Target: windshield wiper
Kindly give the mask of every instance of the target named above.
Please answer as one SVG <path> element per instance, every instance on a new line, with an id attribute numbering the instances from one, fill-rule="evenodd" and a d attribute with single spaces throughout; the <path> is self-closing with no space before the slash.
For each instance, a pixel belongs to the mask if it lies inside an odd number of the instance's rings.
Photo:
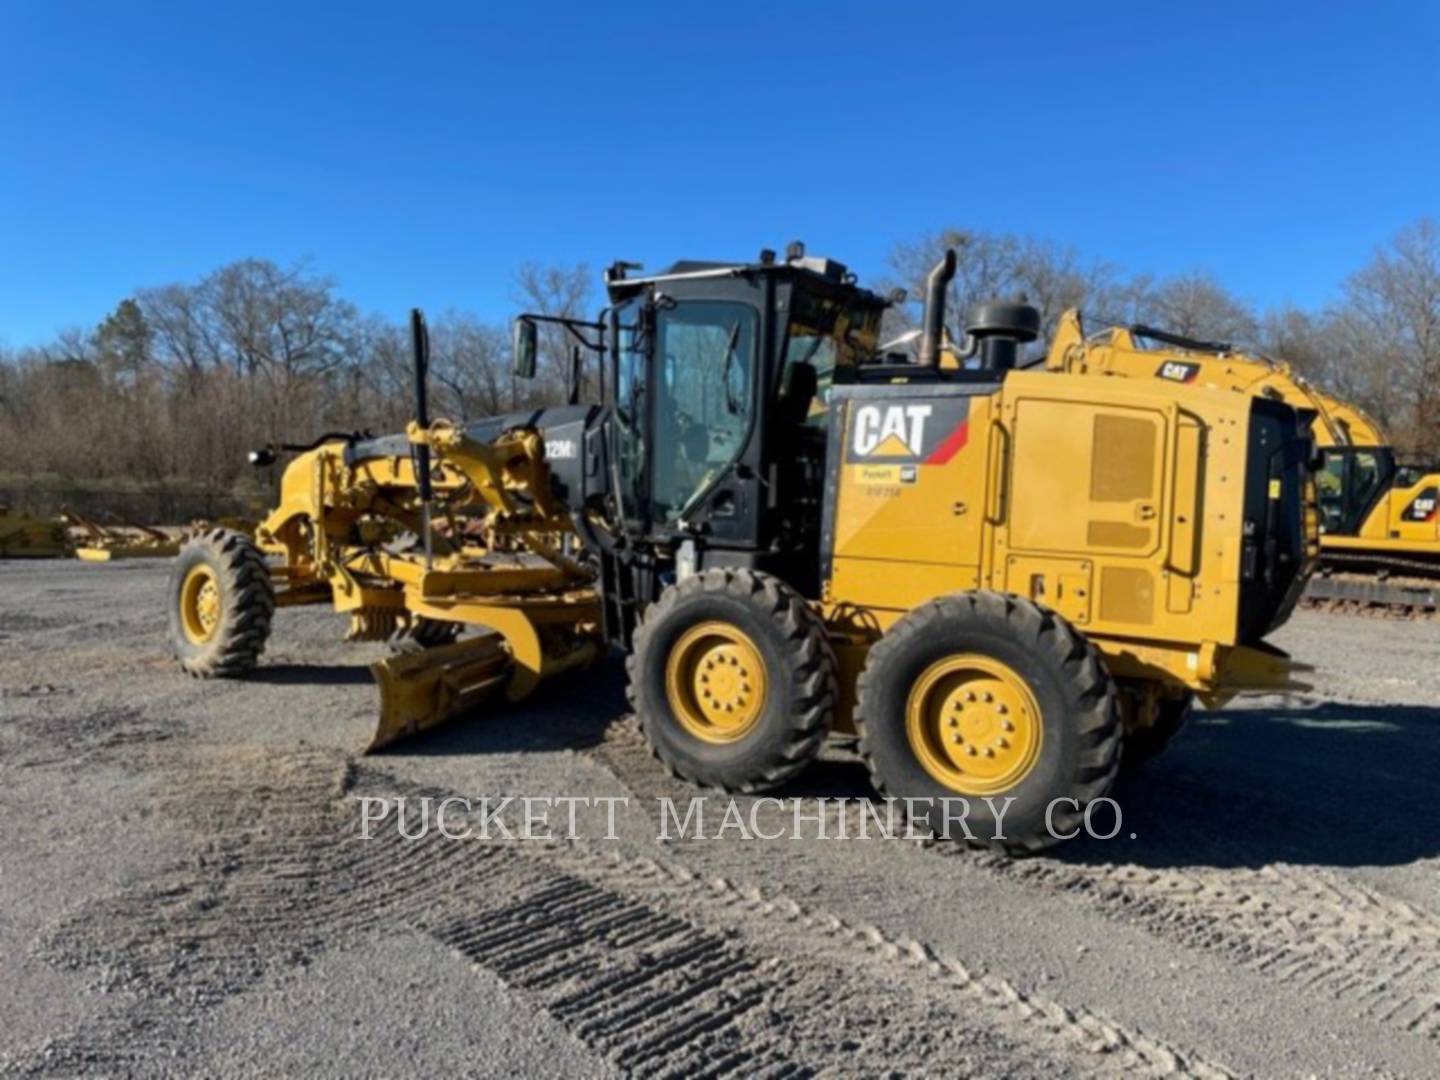
<path id="1" fill-rule="evenodd" d="M 735 397 L 731 384 L 730 376 L 738 342 L 741 325 L 738 318 L 730 332 L 722 372 L 722 380 L 724 384 L 727 410 L 731 415 L 740 415 L 740 402 Z"/>

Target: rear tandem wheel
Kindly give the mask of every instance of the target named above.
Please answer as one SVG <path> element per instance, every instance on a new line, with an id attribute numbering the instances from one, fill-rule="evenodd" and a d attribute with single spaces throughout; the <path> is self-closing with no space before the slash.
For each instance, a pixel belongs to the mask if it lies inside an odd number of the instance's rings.
<path id="1" fill-rule="evenodd" d="M 860 733 L 860 749 L 877 789 L 886 796 L 917 800 L 935 834 L 1017 854 L 1037 852 L 1076 830 L 1087 804 L 1108 794 L 1117 774 L 1122 742 L 1115 685 L 1093 645 L 1058 614 L 1017 596 L 981 591 L 944 596 L 918 607 L 899 620 L 870 651 L 857 686 L 856 726 Z M 973 840 L 958 824 L 962 810 Z"/>

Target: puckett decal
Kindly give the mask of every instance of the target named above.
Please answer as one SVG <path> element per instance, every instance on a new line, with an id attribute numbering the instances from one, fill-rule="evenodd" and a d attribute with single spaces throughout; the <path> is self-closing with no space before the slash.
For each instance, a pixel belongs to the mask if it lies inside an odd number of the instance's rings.
<path id="1" fill-rule="evenodd" d="M 963 448 L 968 439 L 968 399 L 941 398 L 928 400 L 897 402 L 852 402 L 845 459 L 849 463 L 882 464 L 945 464 Z M 903 482 L 914 482 L 913 472 L 903 478 Z"/>

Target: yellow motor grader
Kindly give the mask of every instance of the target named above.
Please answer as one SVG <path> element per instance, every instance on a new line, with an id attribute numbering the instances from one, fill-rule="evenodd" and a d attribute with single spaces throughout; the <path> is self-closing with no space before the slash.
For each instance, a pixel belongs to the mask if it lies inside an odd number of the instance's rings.
<path id="1" fill-rule="evenodd" d="M 71 545 L 63 522 L 50 518 L 38 518 L 0 504 L 0 558 L 64 558 L 71 552 Z"/>
<path id="2" fill-rule="evenodd" d="M 1044 361 L 1050 371 L 1166 380 L 1182 384 L 1215 387 L 1286 402 L 1312 417 L 1311 426 L 1321 460 L 1317 478 L 1321 536 L 1319 573 L 1311 579 L 1305 594 L 1307 601 L 1344 610 L 1369 609 L 1432 615 L 1440 611 L 1440 474 L 1435 467 L 1402 463 L 1383 428 L 1361 409 L 1313 385 L 1286 362 L 1224 343 L 1198 340 L 1146 326 L 1111 326 L 1087 335 L 1077 311 L 1064 314 Z"/>
<path id="3" fill-rule="evenodd" d="M 1155 752 L 1198 696 L 1212 705 L 1242 691 L 1291 689 L 1298 667 L 1262 639 L 1289 615 L 1315 556 L 1314 516 L 1306 513 L 1313 448 L 1300 415 L 1282 402 L 1168 383 L 1013 370 L 1018 347 L 1038 335 L 1038 312 L 1023 304 L 990 303 L 972 314 L 973 366 L 941 367 L 943 306 L 956 255 L 949 251 L 930 276 L 919 362 L 898 362 L 877 347 L 886 299 L 860 288 L 842 265 L 792 249 L 748 263 L 680 262 L 656 275 L 619 262 L 606 273 L 609 305 L 595 321 L 556 320 L 576 344 L 570 404 L 459 424 L 428 417 L 424 320 L 415 313 L 416 417 L 403 435 L 328 435 L 307 446 L 266 448 L 257 463 L 291 451 L 277 506 L 250 537 L 219 529 L 193 540 L 178 556 L 170 594 L 171 639 L 182 666 L 195 675 L 240 675 L 258 662 L 277 607 L 326 603 L 349 613 L 354 638 L 410 637 L 423 647 L 373 665 L 382 695 L 377 746 L 422 729 L 497 693 L 519 699 L 545 678 L 586 666 L 610 648 L 626 651 L 630 699 L 654 753 L 673 773 L 702 785 L 743 792 L 774 790 L 808 766 L 828 734 L 855 737 L 880 793 L 903 798 L 947 836 L 960 799 L 978 842 L 1028 853 L 1074 831 L 1087 805 L 1108 793 L 1121 762 Z M 515 321 L 516 373 L 534 375 L 540 315 Z M 575 404 L 587 350 L 598 362 L 599 404 Z"/>
<path id="4" fill-rule="evenodd" d="M 136 558 L 167 558 L 177 554 L 180 544 L 163 530 L 137 524 L 101 524 L 74 511 L 65 511 L 55 518 L 34 517 L 0 505 L 0 558 L 75 558 L 95 562 Z"/>

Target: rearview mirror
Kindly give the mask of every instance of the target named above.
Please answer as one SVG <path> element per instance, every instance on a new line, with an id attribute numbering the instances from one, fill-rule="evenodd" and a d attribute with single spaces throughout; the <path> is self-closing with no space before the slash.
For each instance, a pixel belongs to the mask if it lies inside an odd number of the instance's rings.
<path id="1" fill-rule="evenodd" d="M 518 378 L 531 379 L 536 375 L 537 342 L 537 328 L 535 323 L 528 319 L 522 317 L 516 319 L 513 326 L 512 350 L 513 358 L 513 372 Z"/>

